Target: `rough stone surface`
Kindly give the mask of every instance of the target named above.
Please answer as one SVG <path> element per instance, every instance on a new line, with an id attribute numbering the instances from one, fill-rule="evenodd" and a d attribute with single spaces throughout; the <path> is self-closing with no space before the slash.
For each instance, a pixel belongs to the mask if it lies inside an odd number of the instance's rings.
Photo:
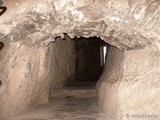
<path id="1" fill-rule="evenodd" d="M 70 37 L 79 36 L 89 37 L 94 36 L 99 36 L 105 41 L 121 50 L 122 51 L 114 50 L 110 53 L 105 71 L 98 85 L 100 105 L 107 114 L 119 120 L 123 119 L 125 120 L 124 114 L 129 113 L 149 114 L 150 113 L 157 114 L 160 110 L 159 93 L 160 89 L 159 80 L 159 64 L 160 32 L 159 27 L 160 23 L 159 14 L 160 9 L 159 4 L 160 4 L 159 0 L 78 0 L 5 0 L 4 4 L 8 9 L 0 18 L 0 84 L 0 96 L 0 113 L 8 114 L 9 113 L 18 113 L 40 103 L 46 103 L 50 86 L 52 82 L 53 88 L 62 86 L 64 79 L 71 77 L 73 72 L 71 62 L 74 58 L 70 49 L 72 49 L 72 43 L 64 42 L 56 40 L 56 42 L 52 48 L 50 42 L 54 42 L 56 37 L 59 36 L 64 37 L 63 33 L 68 33 Z M 63 57 L 63 61 L 59 60 Z M 56 74 L 51 75 L 51 72 Z M 55 55 L 48 55 L 51 53 Z"/>
<path id="2" fill-rule="evenodd" d="M 43 105 L 39 106 L 32 110 L 24 113 L 23 114 L 14 116 L 4 120 L 113 120 L 108 117 L 107 118 L 98 107 L 97 102 L 95 98 L 83 98 L 71 97 L 69 98 L 54 98 L 50 99 L 50 101 L 48 105 Z"/>
<path id="3" fill-rule="evenodd" d="M 48 43 L 54 39 L 49 39 L 63 34 L 64 33 L 68 33 L 72 38 L 74 35 L 87 37 L 90 36 L 100 36 L 104 40 L 110 44 L 113 45 L 122 50 L 128 50 L 145 48 L 147 46 L 154 44 L 159 47 L 159 38 L 160 40 L 159 31 L 159 9 L 160 11 L 159 4 L 160 2 L 157 0 L 133 0 L 135 1 L 127 0 L 84 0 L 80 1 L 76 0 L 33 0 L 35 1 L 27 0 L 13 0 L 15 1 L 5 0 L 4 5 L 8 7 L 8 11 L 0 17 L 0 21 L 1 41 L 7 42 L 22 41 L 32 46 L 36 44 L 40 44 L 44 45 Z"/>
<path id="4" fill-rule="evenodd" d="M 0 110 L 2 114 L 13 114 L 18 113 L 25 110 L 38 104 L 46 103 L 48 102 L 49 92 L 50 86 L 52 89 L 60 87 L 64 84 L 64 82 L 74 74 L 74 47 L 73 43 L 67 35 L 65 40 L 57 39 L 54 44 L 51 43 L 48 47 L 44 47 L 38 46 L 30 47 L 20 42 L 14 42 L 4 47 L 0 54 L 0 74 L 1 78 L 0 95 L 0 102 Z"/>
<path id="5" fill-rule="evenodd" d="M 70 80 L 74 79 L 75 75 L 75 46 L 74 42 L 68 35 L 64 35 L 65 39 L 66 40 L 57 39 L 55 43 L 51 44 L 53 47 L 50 54 L 52 59 L 51 60 L 50 66 L 52 66 L 50 72 L 52 82 L 53 80 L 50 90 L 51 88 L 50 92 L 54 91 L 54 89 L 62 87 L 66 81 L 70 81 Z"/>
<path id="6" fill-rule="evenodd" d="M 99 96 L 99 103 L 100 107 L 104 110 L 107 115 L 110 116 L 116 120 L 128 120 L 129 118 L 132 120 L 138 119 L 138 118 L 139 117 L 134 117 L 134 115 L 138 114 L 141 120 L 145 120 L 147 118 L 142 115 L 156 115 L 149 118 L 148 119 L 150 120 L 157 119 L 159 120 L 160 103 L 159 101 L 160 97 L 159 96 L 160 92 L 159 75 L 160 69 L 159 62 L 159 52 L 153 50 L 153 48 L 147 48 L 142 50 L 138 50 L 122 52 L 115 48 L 110 48 L 108 57 L 107 58 L 107 62 L 105 67 L 106 67 L 97 86 L 99 93 L 98 98 Z"/>

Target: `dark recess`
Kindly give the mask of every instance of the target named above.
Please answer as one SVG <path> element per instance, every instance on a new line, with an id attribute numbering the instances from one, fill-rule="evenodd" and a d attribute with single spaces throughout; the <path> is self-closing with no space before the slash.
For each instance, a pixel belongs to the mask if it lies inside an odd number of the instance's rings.
<path id="1" fill-rule="evenodd" d="M 1 5 L 3 5 L 3 1 L 1 0 L 0 1 L 0 17 L 5 11 L 6 13 L 7 7 L 3 6 Z"/>
<path id="2" fill-rule="evenodd" d="M 4 43 L 2 42 L 0 42 L 0 51 L 3 49 L 4 45 Z"/>
<path id="3" fill-rule="evenodd" d="M 1 12 L 0 10 L 0 16 L 4 14 L 2 13 L 5 13 L 7 9 L 7 8 L 8 7 L 2 6 L 0 8 Z"/>
<path id="4" fill-rule="evenodd" d="M 73 39 L 75 42 L 75 48 L 76 52 L 75 61 L 75 68 L 76 72 L 75 79 L 69 80 L 68 81 L 66 84 L 66 86 L 73 87 L 71 86 L 78 87 L 94 87 L 100 76 L 103 70 L 103 66 L 101 66 L 101 57 L 100 59 L 101 53 L 100 48 L 103 46 L 107 46 L 107 43 L 106 43 L 99 38 L 95 37 L 86 38 L 82 37 Z"/>

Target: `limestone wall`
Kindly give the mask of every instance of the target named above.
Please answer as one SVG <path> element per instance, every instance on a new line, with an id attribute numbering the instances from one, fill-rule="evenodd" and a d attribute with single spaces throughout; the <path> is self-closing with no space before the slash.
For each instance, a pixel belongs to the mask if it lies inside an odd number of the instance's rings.
<path id="1" fill-rule="evenodd" d="M 1 83 L 0 90 L 0 113 L 7 115 L 8 114 L 13 114 L 21 112 L 26 110 L 38 104 L 47 103 L 49 95 L 49 90 L 52 83 L 52 88 L 57 87 L 61 87 L 67 78 L 71 77 L 74 73 L 74 64 L 73 41 L 71 41 L 69 37 L 66 36 L 66 40 L 57 39 L 56 42 L 52 43 L 45 47 L 38 46 L 30 47 L 22 42 L 17 42 L 10 44 L 4 46 L 0 53 L 0 74 L 1 78 L 0 79 Z"/>
<path id="2" fill-rule="evenodd" d="M 160 30 L 159 32 L 159 14 L 160 8 L 159 6 L 160 2 L 157 0 L 94 0 L 80 0 L 82 1 L 74 0 L 13 0 L 4 0 L 4 4 L 8 9 L 0 18 L 0 33 L 1 41 L 21 40 L 21 37 L 26 36 L 33 39 L 32 42 L 35 44 L 39 44 L 44 42 L 48 43 L 52 40 L 47 38 L 52 38 L 63 34 L 64 33 L 68 33 L 72 38 L 74 35 L 88 37 L 95 36 L 99 36 L 108 43 L 122 50 L 141 49 L 156 43 L 159 46 L 160 35 L 159 37 Z M 7 38 L 7 36 L 12 36 L 12 38 Z M 29 39 L 25 41 L 30 41 Z"/>
<path id="3" fill-rule="evenodd" d="M 115 117 L 118 111 L 118 87 L 117 83 L 121 81 L 122 79 L 123 68 L 124 56 L 124 52 L 123 52 L 118 49 L 114 47 L 109 47 L 108 53 L 106 61 L 106 64 L 103 72 L 100 79 L 97 84 L 98 94 L 98 101 L 100 108 L 102 108 L 105 113 L 110 116 Z"/>
<path id="4" fill-rule="evenodd" d="M 147 119 L 143 116 L 146 115 L 155 115 L 153 116 L 159 115 L 160 107 L 160 102 L 158 102 L 160 98 L 159 96 L 160 92 L 159 75 L 160 69 L 159 62 L 159 52 L 155 51 L 152 47 L 144 49 L 122 52 L 115 48 L 110 48 L 105 70 L 101 78 L 101 79 L 97 85 L 97 87 L 99 91 L 99 104 L 106 114 L 112 117 L 116 120 L 127 120 L 129 119 L 134 120 L 140 117 L 139 119 L 143 120 Z M 150 119 L 156 119 L 151 117 Z"/>
<path id="5" fill-rule="evenodd" d="M 53 81 L 51 85 L 50 92 L 51 95 L 53 91 L 54 93 L 54 89 L 59 88 L 61 88 L 65 83 L 67 81 L 73 80 L 75 76 L 75 45 L 73 40 L 67 35 L 65 35 L 65 40 L 57 39 L 55 43 L 51 44 L 51 47 L 53 44 L 53 47 L 51 51 L 51 64 L 50 64 L 52 68 L 50 72 L 51 77 L 51 81 Z"/>
<path id="6" fill-rule="evenodd" d="M 135 111 L 143 113 L 153 112 L 157 113 L 159 111 L 159 65 L 160 35 L 159 24 L 160 26 L 159 13 L 160 9 L 158 0 L 80 0 L 82 1 L 74 0 L 5 0 L 4 4 L 8 9 L 0 18 L 0 41 L 5 44 L 4 48 L 0 51 L 0 80 L 2 81 L 0 87 L 0 100 L 0 108 L 3 113 L 11 113 L 20 112 L 36 104 L 40 103 L 47 102 L 48 93 L 50 84 L 53 83 L 53 88 L 58 87 L 62 85 L 61 81 L 65 78 L 59 74 L 69 77 L 70 65 L 66 64 L 56 55 L 62 55 L 61 57 L 69 61 L 69 57 L 65 57 L 61 54 L 58 53 L 52 56 L 47 57 L 50 52 L 58 49 L 62 52 L 67 52 L 62 48 L 57 48 L 60 43 L 57 44 L 56 48 L 52 48 L 50 42 L 53 42 L 55 37 L 68 33 L 72 38 L 75 35 L 84 37 L 99 36 L 108 43 L 124 51 L 124 53 L 117 50 L 111 50 L 110 54 L 111 58 L 107 60 L 108 67 L 101 78 L 101 85 L 99 81 L 100 99 L 100 103 L 106 113 L 120 120 L 126 112 L 130 113 Z M 51 82 L 51 78 L 58 78 L 55 82 Z M 63 70 L 58 71 L 53 69 L 57 69 L 61 66 Z M 72 56 L 68 51 L 68 56 Z M 51 75 L 52 71 L 56 74 Z M 48 45 L 51 47 L 44 47 Z M 59 61 L 62 65 L 58 64 Z"/>

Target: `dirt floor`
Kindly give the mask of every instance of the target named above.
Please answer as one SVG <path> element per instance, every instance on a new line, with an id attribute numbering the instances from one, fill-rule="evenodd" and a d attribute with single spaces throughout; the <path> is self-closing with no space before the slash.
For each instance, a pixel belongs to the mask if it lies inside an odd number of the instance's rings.
<path id="1" fill-rule="evenodd" d="M 70 97 L 60 98 L 60 97 L 58 98 L 52 98 L 50 99 L 50 103 L 45 105 L 41 105 L 30 111 L 22 114 L 20 115 L 15 116 L 8 119 L 6 120 L 111 120 L 104 115 L 98 107 L 97 102 L 97 100 L 93 97 L 84 98 Z"/>

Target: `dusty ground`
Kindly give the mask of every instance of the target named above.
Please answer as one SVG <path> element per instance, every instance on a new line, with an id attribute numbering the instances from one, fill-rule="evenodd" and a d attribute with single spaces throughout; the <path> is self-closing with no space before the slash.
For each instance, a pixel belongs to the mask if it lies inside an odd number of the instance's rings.
<path id="1" fill-rule="evenodd" d="M 9 119 L 7 120 L 109 120 L 111 119 L 107 119 L 100 110 L 97 105 L 97 102 L 95 98 L 79 98 L 71 97 L 68 97 L 64 98 L 51 98 L 49 104 L 45 105 L 38 106 L 38 107 L 26 113 L 19 115 L 16 116 Z"/>

